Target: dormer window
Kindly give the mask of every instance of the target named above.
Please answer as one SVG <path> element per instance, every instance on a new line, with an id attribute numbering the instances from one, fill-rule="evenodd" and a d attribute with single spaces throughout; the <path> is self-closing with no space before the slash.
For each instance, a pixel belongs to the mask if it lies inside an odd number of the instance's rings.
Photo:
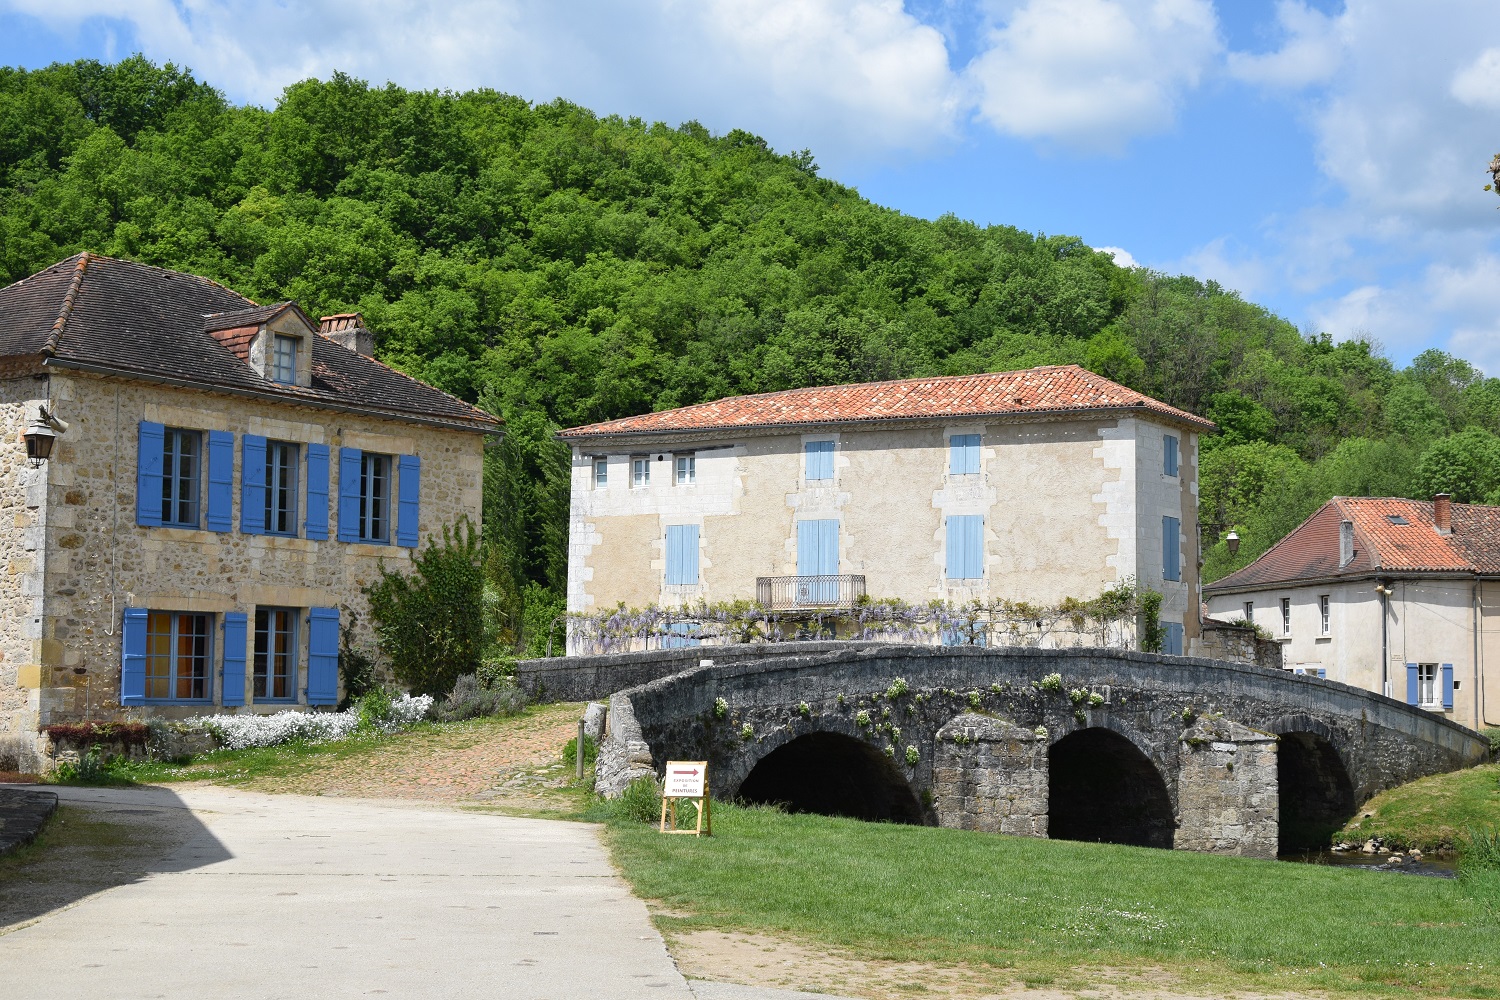
<path id="1" fill-rule="evenodd" d="M 270 374 L 273 381 L 284 384 L 296 384 L 298 338 L 277 334 L 274 338 Z"/>

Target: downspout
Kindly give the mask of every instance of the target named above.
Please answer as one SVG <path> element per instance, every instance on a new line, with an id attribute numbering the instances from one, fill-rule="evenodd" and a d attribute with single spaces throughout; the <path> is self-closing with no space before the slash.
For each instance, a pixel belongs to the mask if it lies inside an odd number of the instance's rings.
<path id="1" fill-rule="evenodd" d="M 1380 581 L 1377 589 L 1381 596 L 1382 614 L 1382 693 L 1387 697 L 1391 697 L 1391 690 L 1388 677 L 1389 669 L 1388 630 L 1388 606 L 1390 590 L 1385 581 Z"/>
<path id="2" fill-rule="evenodd" d="M 1480 608 L 1481 594 L 1481 580 L 1476 576 L 1472 591 L 1473 629 L 1473 680 L 1474 690 L 1473 694 L 1474 716 L 1476 727 L 1482 723 L 1481 705 L 1479 689 L 1481 681 L 1480 657 L 1481 653 L 1480 644 L 1481 614 Z"/>

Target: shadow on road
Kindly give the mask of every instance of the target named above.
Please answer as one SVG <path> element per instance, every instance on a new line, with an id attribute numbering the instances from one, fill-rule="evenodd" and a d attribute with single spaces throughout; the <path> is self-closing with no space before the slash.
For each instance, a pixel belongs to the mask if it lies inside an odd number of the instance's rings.
<path id="1" fill-rule="evenodd" d="M 161 787 L 85 788 L 47 786 L 59 794 L 59 808 L 34 844 L 11 856 L 0 858 L 0 936 L 92 895 L 157 874 L 188 871 L 228 859 L 232 855 L 171 789 Z"/>

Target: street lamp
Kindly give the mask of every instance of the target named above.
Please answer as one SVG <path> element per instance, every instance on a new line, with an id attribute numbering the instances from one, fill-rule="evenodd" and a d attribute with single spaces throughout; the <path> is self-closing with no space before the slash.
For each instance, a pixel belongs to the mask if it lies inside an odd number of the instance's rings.
<path id="1" fill-rule="evenodd" d="M 1240 546 L 1240 538 L 1232 528 L 1226 536 L 1226 546 L 1228 551 L 1231 556 L 1236 556 Z"/>
<path id="2" fill-rule="evenodd" d="M 48 412 L 45 406 L 38 406 L 38 418 L 30 422 L 23 434 L 28 459 L 32 468 L 40 468 L 50 456 L 58 433 L 65 433 L 69 425 Z"/>

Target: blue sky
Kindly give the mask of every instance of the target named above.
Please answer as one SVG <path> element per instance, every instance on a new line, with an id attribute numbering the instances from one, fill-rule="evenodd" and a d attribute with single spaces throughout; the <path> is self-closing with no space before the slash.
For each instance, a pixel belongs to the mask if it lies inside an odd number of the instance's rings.
<path id="1" fill-rule="evenodd" d="M 112 60 L 135 51 L 188 66 L 234 100 L 272 106 L 286 84 L 339 69 L 372 81 L 427 88 L 493 87 L 543 102 L 559 95 L 604 112 L 758 132 L 780 150 L 812 149 L 824 171 L 881 203 L 927 218 L 943 214 L 1080 237 L 1145 266 L 1215 279 L 1309 330 L 1375 338 L 1398 363 L 1429 346 L 1444 347 L 1500 375 L 1500 199 L 1483 191 L 1486 163 L 1500 148 L 1500 3 L 1490 0 L 665 0 L 300 0 L 0 0 L 0 63 L 33 67 L 81 56 Z"/>

